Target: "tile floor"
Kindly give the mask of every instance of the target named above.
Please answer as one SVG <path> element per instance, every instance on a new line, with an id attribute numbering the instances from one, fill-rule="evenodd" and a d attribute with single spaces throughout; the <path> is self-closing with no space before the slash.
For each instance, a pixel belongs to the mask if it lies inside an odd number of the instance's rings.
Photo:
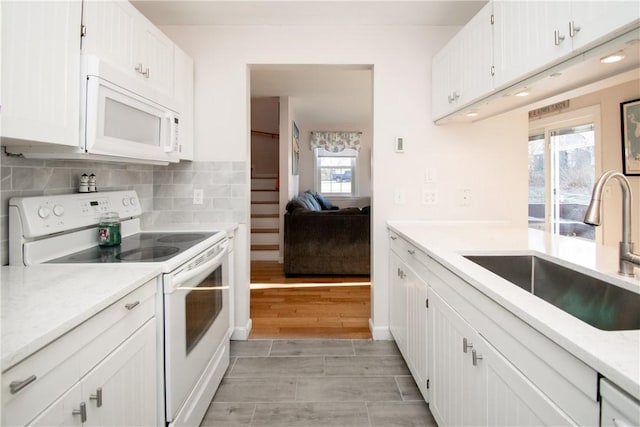
<path id="1" fill-rule="evenodd" d="M 365 427 L 420 426 L 437 427 L 394 342 L 363 340 L 250 340 L 246 341 L 232 341 L 230 366 L 202 422 L 201 427 L 236 426 L 301 426 L 334 427 L 361 426 Z"/>

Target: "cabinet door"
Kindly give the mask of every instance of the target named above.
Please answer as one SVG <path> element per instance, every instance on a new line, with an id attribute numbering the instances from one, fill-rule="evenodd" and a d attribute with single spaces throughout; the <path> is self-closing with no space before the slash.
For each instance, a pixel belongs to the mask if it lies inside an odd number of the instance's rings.
<path id="1" fill-rule="evenodd" d="M 428 401 L 426 384 L 427 378 L 427 312 L 426 303 L 428 286 L 412 269 L 407 268 L 406 278 L 407 286 L 407 350 L 408 358 L 407 362 L 416 382 L 426 401 Z"/>
<path id="2" fill-rule="evenodd" d="M 137 53 L 134 49 L 134 56 L 138 64 L 142 64 L 143 72 L 141 75 L 148 83 L 148 84 L 161 93 L 169 97 L 173 97 L 174 56 L 173 47 L 173 43 L 158 29 L 149 22 L 144 17 L 140 16 L 138 20 L 138 30 L 136 33 L 137 40 L 134 44 L 138 50 Z"/>
<path id="3" fill-rule="evenodd" d="M 640 20 L 640 7 L 637 0 L 625 0 L 621 1 L 571 1 L 571 19 L 573 27 L 578 30 L 571 33 L 573 49 L 578 49 L 608 35 L 613 32 L 620 33 L 619 29 L 628 28 L 629 24 L 636 23 Z"/>
<path id="4" fill-rule="evenodd" d="M 478 362 L 486 374 L 487 420 L 489 426 L 547 426 L 576 425 L 571 419 L 551 401 L 515 367 L 509 362 L 490 344 L 482 338 L 478 342 L 475 350 L 478 356 L 483 357 Z"/>
<path id="5" fill-rule="evenodd" d="M 493 63 L 493 27 L 491 23 L 491 16 L 493 12 L 493 4 L 490 2 L 465 25 L 456 37 L 460 38 L 459 45 L 461 52 L 461 65 L 460 70 L 462 74 L 459 105 L 467 104 L 493 91 L 493 79 L 491 70 Z"/>
<path id="6" fill-rule="evenodd" d="M 435 120 L 443 117 L 455 110 L 458 104 L 458 100 L 460 96 L 462 75 L 461 74 L 461 50 L 458 43 L 459 39 L 454 37 L 445 47 L 434 56 L 432 67 L 432 118 Z"/>
<path id="7" fill-rule="evenodd" d="M 407 358 L 407 314 L 406 310 L 407 304 L 407 292 L 405 276 L 407 268 L 402 260 L 391 250 L 390 257 L 390 330 L 401 353 Z"/>
<path id="8" fill-rule="evenodd" d="M 50 406 L 46 409 L 28 425 L 35 427 L 40 426 L 44 427 L 65 426 L 82 426 L 82 421 L 80 413 L 81 395 L 81 384 L 77 383 Z M 79 411 L 75 415 L 74 411 Z"/>
<path id="9" fill-rule="evenodd" d="M 157 378 L 156 357 L 156 322 L 155 318 L 148 321 L 86 376 L 82 383 L 83 401 L 87 402 L 87 426 L 109 426 L 156 425 L 157 406 L 156 395 Z"/>
<path id="10" fill-rule="evenodd" d="M 430 384 L 430 409 L 438 425 L 470 425 L 479 426 L 486 425 L 486 393 L 482 367 L 474 366 L 472 362 L 472 350 L 480 338 L 472 327 L 449 306 L 431 287 L 429 293 L 429 344 L 430 356 L 429 360 Z M 466 353 L 463 345 L 466 341 L 467 345 Z"/>
<path id="11" fill-rule="evenodd" d="M 568 21 L 570 14 L 570 3 L 566 1 L 520 1 L 500 0 L 494 2 L 494 60 L 495 72 L 494 81 L 496 89 L 503 88 L 547 67 L 549 63 L 571 52 L 571 44 L 568 32 Z"/>
<path id="12" fill-rule="evenodd" d="M 180 128 L 179 132 L 180 150 L 180 160 L 193 160 L 193 137 L 194 115 L 194 71 L 193 60 L 182 50 L 175 46 L 174 49 L 174 97 L 176 99 L 180 115 Z"/>
<path id="13" fill-rule="evenodd" d="M 134 56 L 136 23 L 137 10 L 128 2 L 114 1 L 84 1 L 83 23 L 86 28 L 86 35 L 83 39 L 83 53 L 95 55 L 129 75 L 137 75 L 135 68 L 138 65 Z"/>
<path id="14" fill-rule="evenodd" d="M 2 96 L 1 133 L 2 137 L 74 146 L 79 145 L 80 57 L 80 28 L 82 3 L 77 1 L 46 2 L 42 1 L 2 2 Z"/>

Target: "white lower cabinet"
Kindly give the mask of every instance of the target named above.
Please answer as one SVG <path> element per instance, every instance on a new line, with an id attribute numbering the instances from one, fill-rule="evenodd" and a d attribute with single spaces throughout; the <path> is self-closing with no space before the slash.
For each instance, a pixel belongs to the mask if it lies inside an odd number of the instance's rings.
<path id="1" fill-rule="evenodd" d="M 150 426 L 158 424 L 158 403 L 157 388 L 163 386 L 158 378 L 157 351 L 157 328 L 155 314 L 157 279 L 153 279 L 52 342 L 26 359 L 2 373 L 2 426 L 59 426 L 63 425 L 88 426 Z"/>
<path id="2" fill-rule="evenodd" d="M 413 257 L 416 248 L 407 248 L 399 247 L 395 248 L 405 259 L 392 250 L 390 254 L 391 279 L 390 312 L 390 330 L 424 398 L 428 400 L 427 385 L 427 336 L 425 332 L 427 328 L 427 312 L 426 303 L 428 286 L 410 264 L 419 269 Z"/>
<path id="3" fill-rule="evenodd" d="M 430 306 L 429 311 L 431 362 L 430 410 L 440 426 L 456 425 L 471 426 L 546 426 L 575 425 L 573 421 L 526 378 L 433 290 L 429 289 Z"/>

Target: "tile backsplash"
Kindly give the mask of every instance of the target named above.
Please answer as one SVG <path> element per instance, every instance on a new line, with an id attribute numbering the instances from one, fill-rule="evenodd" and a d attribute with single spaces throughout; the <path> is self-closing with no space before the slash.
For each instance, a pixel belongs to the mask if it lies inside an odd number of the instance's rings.
<path id="1" fill-rule="evenodd" d="M 8 265 L 8 200 L 15 196 L 34 196 L 50 194 L 67 194 L 77 192 L 80 177 L 83 173 L 96 175 L 98 191 L 135 190 L 139 195 L 143 213 L 141 218 L 143 226 L 184 223 L 247 222 L 248 192 L 245 162 L 183 162 L 166 166 L 157 166 L 119 163 L 102 163 L 83 161 L 35 160 L 12 156 L 2 153 L 0 159 L 1 204 L 0 209 L 0 265 Z M 193 205 L 194 189 L 203 189 L 203 205 Z"/>

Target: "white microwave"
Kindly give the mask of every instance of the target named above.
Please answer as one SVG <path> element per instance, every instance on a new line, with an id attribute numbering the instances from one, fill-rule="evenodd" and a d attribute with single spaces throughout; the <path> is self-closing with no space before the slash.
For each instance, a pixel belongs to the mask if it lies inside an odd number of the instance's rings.
<path id="1" fill-rule="evenodd" d="M 179 132 L 180 118 L 179 113 L 165 105 L 173 105 L 172 100 L 159 94 L 154 90 L 95 56 L 87 55 L 83 59 L 83 68 L 81 76 L 80 123 L 80 138 L 77 145 L 38 144 L 7 147 L 8 152 L 20 153 L 27 158 L 58 159 L 77 159 L 118 162 L 158 164 L 164 165 L 179 162 L 180 136 Z"/>
<path id="2" fill-rule="evenodd" d="M 124 75 L 97 58 L 89 56 L 86 60 L 86 87 L 82 90 L 85 109 L 82 124 L 81 132 L 86 152 L 92 154 L 160 162 L 179 162 L 179 130 L 180 118 L 178 113 L 142 95 L 145 89 L 139 82 Z"/>

